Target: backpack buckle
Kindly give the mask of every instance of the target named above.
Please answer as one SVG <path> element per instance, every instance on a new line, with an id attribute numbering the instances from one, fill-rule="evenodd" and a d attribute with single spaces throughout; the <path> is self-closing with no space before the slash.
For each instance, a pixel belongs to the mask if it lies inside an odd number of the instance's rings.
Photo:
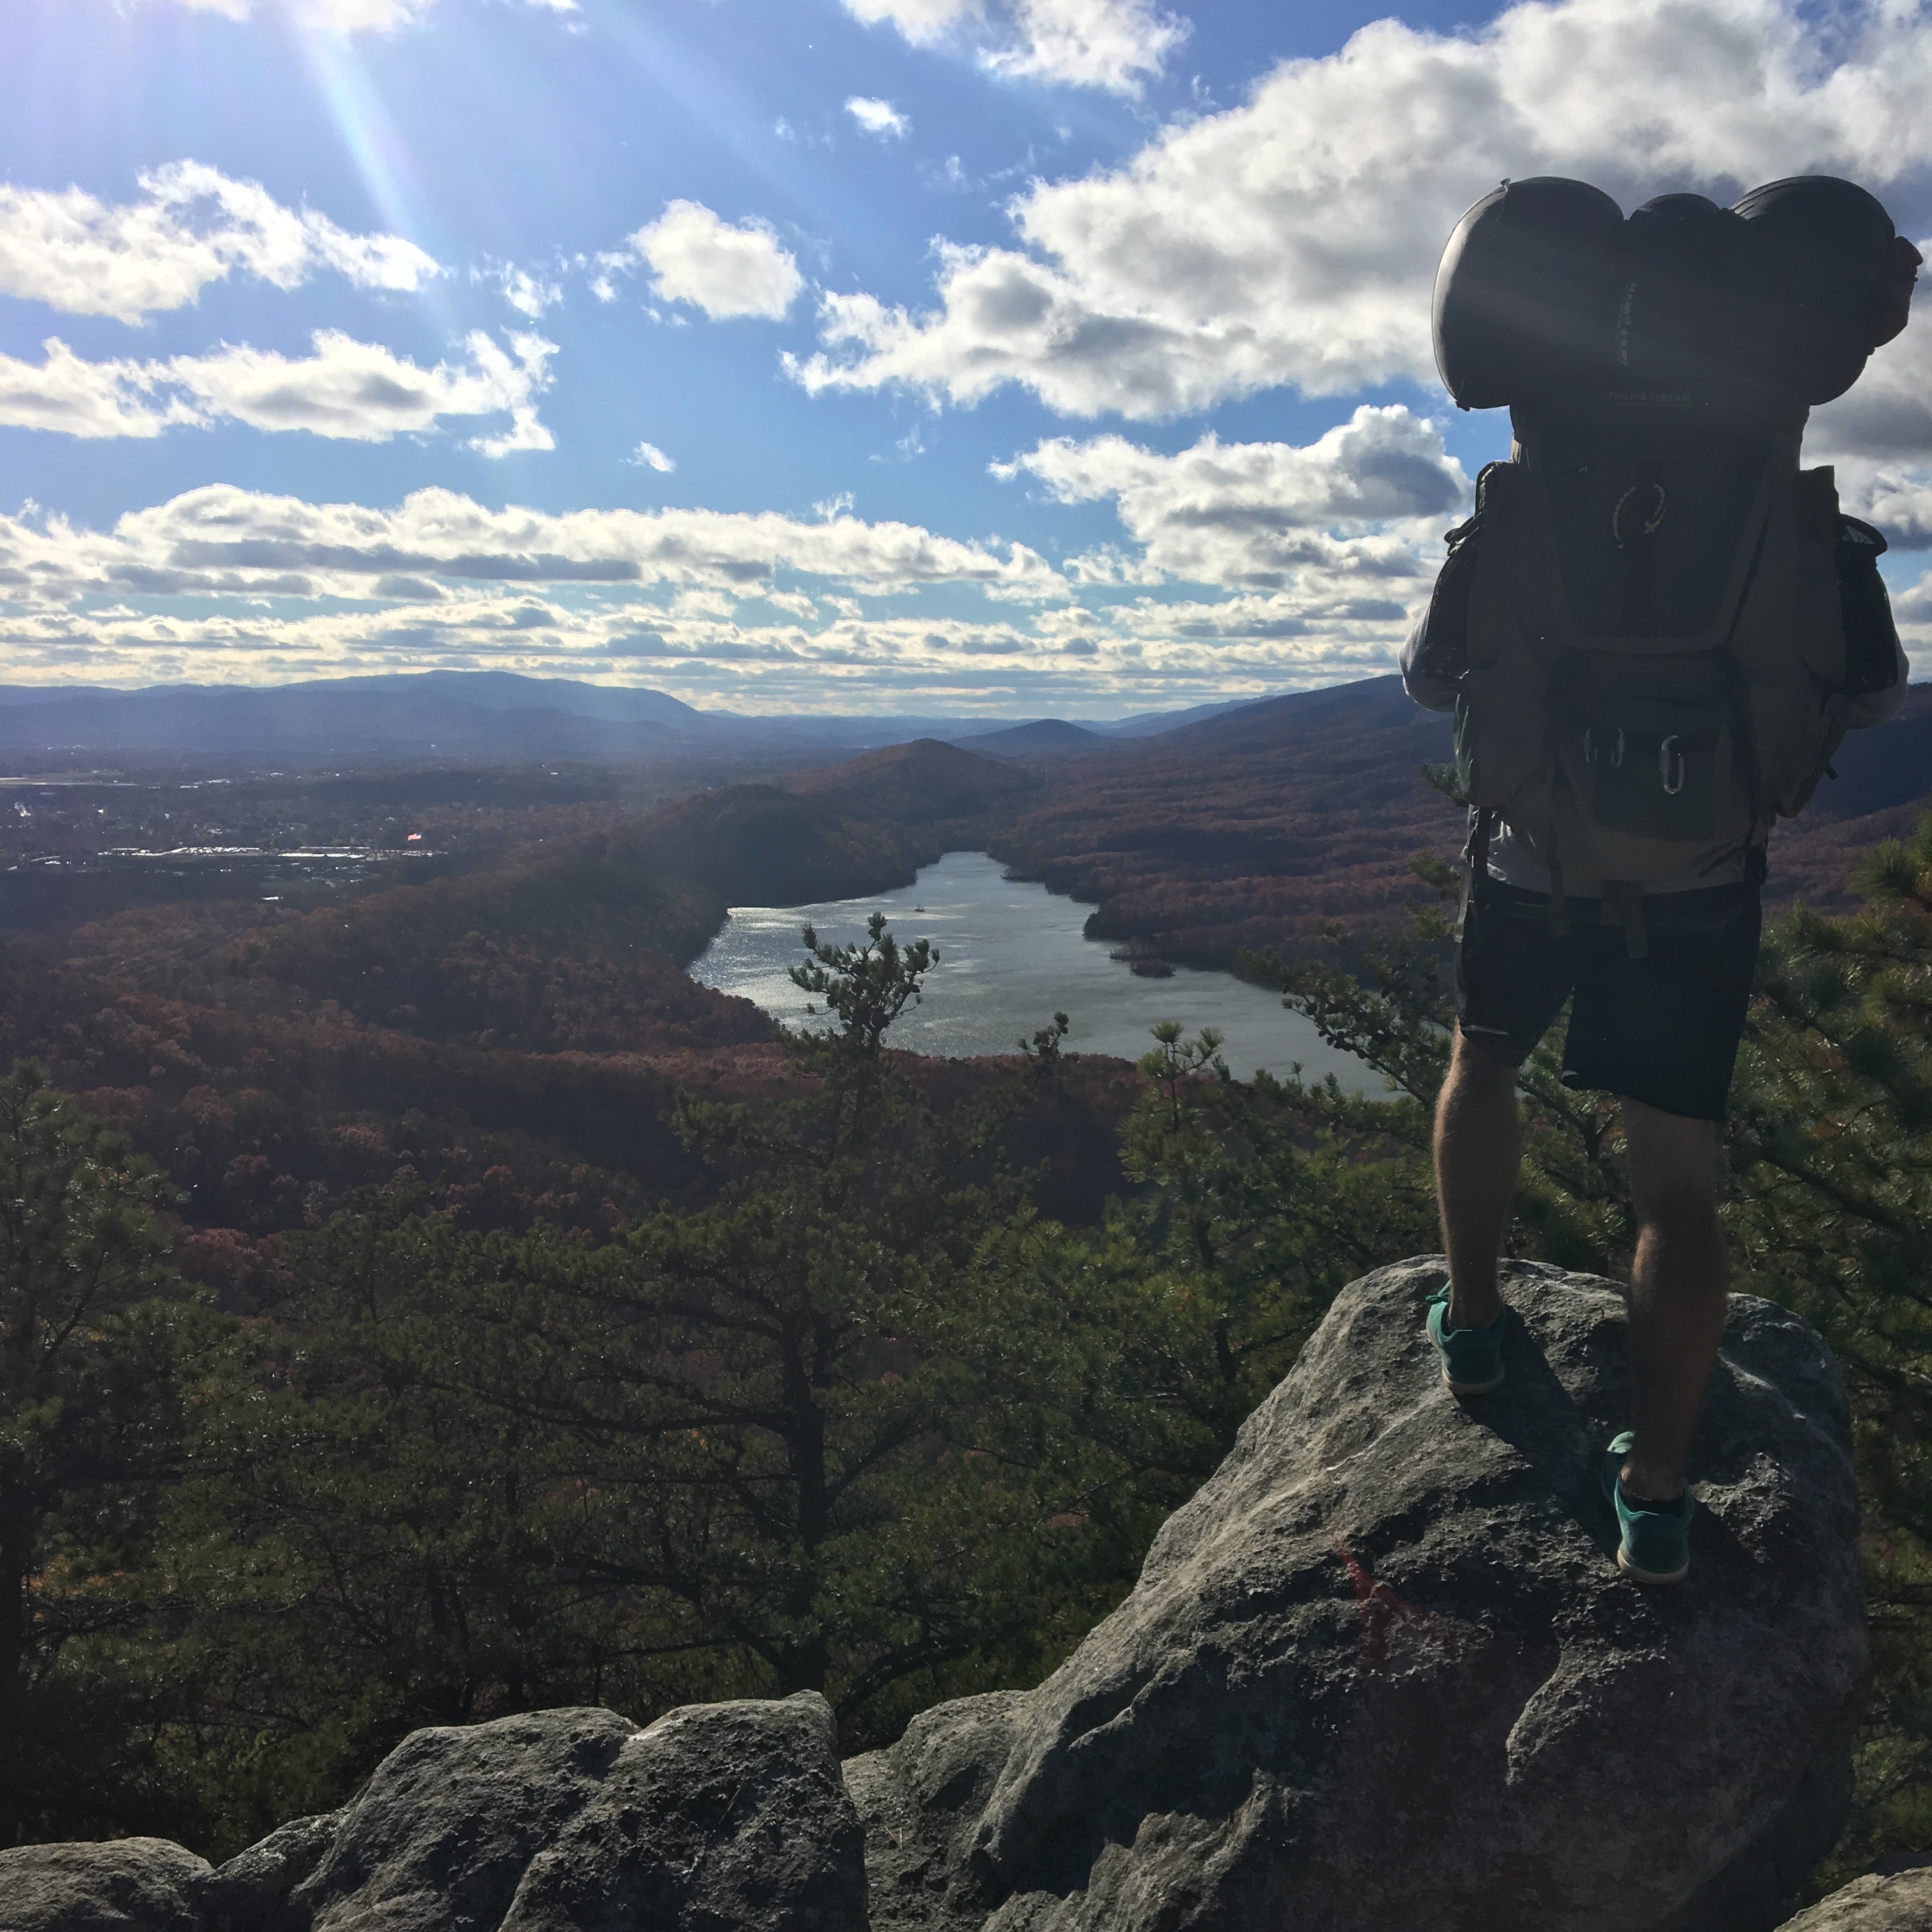
<path id="1" fill-rule="evenodd" d="M 1623 728 L 1620 727 L 1616 728 L 1614 745 L 1610 752 L 1608 761 L 1613 768 L 1619 768 L 1623 762 L 1625 747 L 1625 734 Z M 1585 758 L 1586 764 L 1594 765 L 1598 760 L 1597 726 L 1592 724 L 1586 728 L 1585 736 Z"/>
<path id="2" fill-rule="evenodd" d="M 1659 748 L 1659 766 L 1663 788 L 1666 795 L 1674 796 L 1682 791 L 1685 776 L 1685 760 L 1678 736 L 1672 734 L 1663 739 Z"/>

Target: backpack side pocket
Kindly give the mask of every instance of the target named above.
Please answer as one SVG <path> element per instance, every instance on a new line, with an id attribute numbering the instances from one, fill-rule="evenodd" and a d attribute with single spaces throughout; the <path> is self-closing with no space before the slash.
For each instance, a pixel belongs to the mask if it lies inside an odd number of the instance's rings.
<path id="1" fill-rule="evenodd" d="M 1887 548 L 1886 540 L 1874 526 L 1856 518 L 1840 514 L 1834 552 L 1845 649 L 1845 674 L 1840 689 L 1844 697 L 1858 698 L 1890 689 L 1897 679 L 1899 639 L 1886 586 L 1878 568 L 1878 558 Z"/>
<path id="2" fill-rule="evenodd" d="M 1774 510 L 1758 572 L 1731 640 L 1730 652 L 1745 684 L 1758 806 L 1753 843 L 1767 837 L 1776 819 L 1798 814 L 1811 796 L 1845 730 L 1854 701 L 1844 695 L 1848 669 L 1845 578 L 1838 559 L 1845 520 L 1838 510 L 1833 472 L 1826 468 L 1798 472 Z M 1855 595 L 1870 590 L 1854 582 Z"/>
<path id="3" fill-rule="evenodd" d="M 1478 562 L 1475 520 L 1472 519 L 1448 533 L 1449 551 L 1440 569 L 1412 649 L 1404 653 L 1404 674 L 1412 692 L 1434 707 L 1442 701 L 1430 692 L 1457 686 L 1468 668 L 1469 608 Z"/>
<path id="4" fill-rule="evenodd" d="M 1478 479 L 1477 516 L 1460 550 L 1470 556 L 1465 608 L 1465 667 L 1455 692 L 1455 746 L 1459 788 L 1468 803 L 1505 814 L 1518 833 L 1531 832 L 1547 814 L 1537 801 L 1544 790 L 1542 754 L 1549 677 L 1538 646 L 1547 623 L 1540 618 L 1538 532 L 1532 520 L 1522 514 L 1522 469 L 1514 462 L 1486 465 Z"/>

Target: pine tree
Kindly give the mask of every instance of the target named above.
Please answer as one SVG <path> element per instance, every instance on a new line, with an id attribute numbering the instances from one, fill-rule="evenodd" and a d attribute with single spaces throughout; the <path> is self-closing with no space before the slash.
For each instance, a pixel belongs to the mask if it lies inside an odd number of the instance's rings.
<path id="1" fill-rule="evenodd" d="M 1932 813 L 1910 842 L 1886 841 L 1870 854 L 1854 876 L 1866 907 L 1846 919 L 1796 910 L 1768 934 L 1735 1095 L 1730 1152 L 1738 1194 L 1729 1218 L 1745 1283 L 1800 1312 L 1826 1335 L 1844 1372 L 1852 1396 L 1877 1683 L 1861 1757 L 1858 1814 L 1837 1864 L 1848 1876 L 1874 1852 L 1932 1839 L 1932 1270 L 1926 1236 L 1932 1224 Z"/>
<path id="2" fill-rule="evenodd" d="M 139 1807 L 145 1712 L 138 1690 L 118 1681 L 102 1652 L 108 1639 L 155 1611 L 128 1580 L 148 1570 L 159 1497 L 180 1467 L 189 1358 L 207 1337 L 197 1310 L 178 1295 L 166 1262 L 169 1240 L 155 1214 L 169 1195 L 161 1178 L 116 1134 L 49 1085 L 40 1066 L 22 1060 L 0 1081 L 0 1842 L 113 1828 Z"/>
<path id="3" fill-rule="evenodd" d="M 170 1524 L 201 1610 L 173 1667 L 199 1676 L 235 1741 L 172 1732 L 173 1762 L 214 1808 L 325 1804 L 408 1728 L 550 1702 L 607 1702 L 641 1719 L 680 1702 L 820 1689 L 833 1701 L 848 1745 L 887 1737 L 938 1695 L 1035 1678 L 1125 1588 L 1139 1553 L 1078 1507 L 1085 1464 L 1070 1459 L 987 1338 L 1021 1336 L 1035 1366 L 1065 1358 L 1066 1337 L 1023 1326 L 1036 1311 L 1000 1237 L 1030 1218 L 1025 1184 L 1001 1156 L 1000 1133 L 1030 1093 L 1024 1076 L 985 1103 L 939 1110 L 884 1040 L 937 961 L 924 944 L 901 947 L 879 922 L 857 946 L 809 946 L 796 976 L 831 1023 L 787 1038 L 791 1070 L 777 1099 L 754 1107 L 680 1097 L 674 1124 L 709 1177 L 704 1205 L 666 1203 L 601 1247 L 544 1226 L 523 1236 L 460 1234 L 400 1190 L 365 1195 L 293 1250 L 286 1296 L 206 1415 L 197 1475 L 176 1494 Z"/>

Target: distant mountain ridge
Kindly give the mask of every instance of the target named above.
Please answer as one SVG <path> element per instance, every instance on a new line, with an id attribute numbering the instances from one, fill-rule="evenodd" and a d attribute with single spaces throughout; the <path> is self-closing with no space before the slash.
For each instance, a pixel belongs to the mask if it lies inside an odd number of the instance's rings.
<path id="1" fill-rule="evenodd" d="M 957 741 L 1022 734 L 1006 747 L 982 742 L 976 749 L 1026 754 L 1046 742 L 1147 736 L 1228 705 L 1089 723 L 1037 719 L 1016 725 L 982 718 L 844 715 L 768 716 L 699 710 L 662 692 L 505 672 L 436 670 L 311 680 L 276 686 L 177 684 L 125 690 L 101 686 L 0 686 L 0 754 L 136 754 L 266 759 L 549 758 L 621 762 L 671 753 L 856 752 L 925 737 Z"/>
<path id="2" fill-rule="evenodd" d="M 1002 729 L 956 737 L 952 742 L 964 748 L 1004 756 L 1045 753 L 1067 756 L 1102 747 L 1111 742 L 1112 735 L 1060 718 L 1045 718 Z"/>
<path id="3" fill-rule="evenodd" d="M 0 693 L 0 753 L 182 755 L 268 760 L 451 758 L 623 759 L 683 742 L 686 735 L 656 720 L 614 721 L 549 707 L 515 709 L 458 699 L 444 688 L 342 690 L 323 684 L 268 691 L 165 686 L 134 693 L 92 692 L 19 701 Z"/>

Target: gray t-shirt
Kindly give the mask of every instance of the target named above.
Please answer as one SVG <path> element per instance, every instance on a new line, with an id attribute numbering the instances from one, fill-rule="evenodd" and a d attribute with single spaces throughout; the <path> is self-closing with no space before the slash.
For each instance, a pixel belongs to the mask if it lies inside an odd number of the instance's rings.
<path id="1" fill-rule="evenodd" d="M 1519 889 L 1547 896 L 1551 887 L 1549 872 L 1504 822 L 1489 843 L 1486 872 L 1490 878 Z M 1706 874 L 1646 884 L 1643 896 L 1706 889 L 1742 881 L 1745 875 L 1745 855 L 1741 850 Z M 1572 880 L 1566 873 L 1564 886 L 1567 897 L 1593 898 L 1600 895 L 1599 881 Z"/>

